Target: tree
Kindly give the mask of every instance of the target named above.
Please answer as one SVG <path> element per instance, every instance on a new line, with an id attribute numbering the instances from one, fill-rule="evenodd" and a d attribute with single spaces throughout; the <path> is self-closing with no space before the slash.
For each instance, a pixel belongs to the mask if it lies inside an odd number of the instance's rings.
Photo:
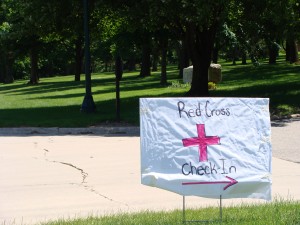
<path id="1" fill-rule="evenodd" d="M 140 77 L 146 77 L 151 75 L 151 58 L 150 60 L 151 54 L 151 37 L 150 32 L 144 31 L 146 30 L 140 30 L 142 31 L 138 32 L 140 35 L 140 41 L 142 54 L 141 57 L 141 64 Z"/>
<path id="2" fill-rule="evenodd" d="M 187 45 L 193 66 L 193 74 L 191 88 L 187 94 L 190 96 L 208 96 L 208 69 L 210 65 L 213 47 L 217 30 L 223 20 L 226 13 L 226 6 L 231 1 L 191 1 L 179 0 L 174 3 L 174 1 L 168 1 L 170 12 L 169 16 L 172 16 L 172 20 L 187 37 Z"/>
<path id="3" fill-rule="evenodd" d="M 76 81 L 80 81 L 80 76 L 82 72 L 84 52 L 83 45 L 83 8 L 82 1 L 78 1 L 66 0 L 62 1 L 56 0 L 48 3 L 49 6 L 45 12 L 48 16 L 50 25 L 48 30 L 48 34 L 49 34 L 64 45 L 67 51 L 72 52 L 73 62 L 73 71 L 75 75 L 74 80 Z"/>
<path id="4" fill-rule="evenodd" d="M 157 45 L 158 49 L 160 49 L 159 53 L 161 54 L 161 77 L 160 84 L 162 85 L 166 85 L 167 83 L 167 57 L 168 45 L 170 33 L 165 29 L 159 29 L 155 34 L 155 39 L 157 39 Z"/>
<path id="5" fill-rule="evenodd" d="M 224 23 L 217 32 L 213 50 L 212 59 L 213 63 L 218 63 L 219 53 L 220 50 L 222 49 L 225 54 L 233 61 L 233 64 L 235 64 L 236 56 L 236 54 L 238 46 L 242 46 L 242 42 L 238 42 L 238 38 L 236 34 L 230 29 L 226 23 Z"/>
<path id="6" fill-rule="evenodd" d="M 288 14 L 286 34 L 286 52 L 287 58 L 285 59 L 291 63 L 296 63 L 299 59 L 298 55 L 297 40 L 299 38 L 300 20 L 300 2 L 297 0 L 288 0 L 287 2 L 288 4 L 286 8 L 287 9 L 289 13 Z"/>
<path id="7" fill-rule="evenodd" d="M 189 52 L 187 46 L 187 39 L 186 41 L 187 35 L 185 34 L 186 33 L 182 34 L 181 40 L 178 40 L 179 46 L 179 78 L 183 78 L 183 69 L 189 66 L 190 66 L 190 57 Z"/>
<path id="8" fill-rule="evenodd" d="M 52 5 L 41 0 L 26 0 L 22 1 L 10 0 L 3 0 L 2 5 L 6 10 L 6 22 L 9 27 L 9 31 L 6 36 L 6 40 L 12 44 L 14 50 L 8 50 L 13 52 L 13 55 L 21 54 L 25 53 L 30 56 L 30 66 L 31 70 L 29 84 L 37 84 L 39 80 L 38 68 L 39 58 L 40 51 L 52 27 L 49 18 L 49 9 Z"/>
<path id="9" fill-rule="evenodd" d="M 261 54 L 262 51 L 269 53 L 269 63 L 272 64 L 276 63 L 276 59 L 279 51 L 279 43 L 283 40 L 289 12 L 287 7 L 288 5 L 286 0 L 272 1 L 267 0 L 263 1 L 232 1 L 229 7 L 228 14 L 224 24 L 228 26 L 227 28 L 223 25 L 221 30 L 217 33 L 217 37 L 215 47 L 232 46 L 230 49 L 221 49 L 227 52 L 233 60 L 234 63 L 237 55 L 241 59 L 244 65 L 246 62 L 246 55 L 249 54 L 253 63 L 257 63 L 258 58 Z M 232 40 L 225 44 L 221 44 L 229 40 Z"/>
<path id="10" fill-rule="evenodd" d="M 269 58 L 269 64 L 275 64 L 277 57 L 279 54 L 280 45 L 278 44 L 284 40 L 284 31 L 285 29 L 289 12 L 287 7 L 288 1 L 284 0 L 279 0 L 275 2 L 273 1 L 267 1 L 265 6 L 268 10 L 264 11 L 259 20 L 259 22 L 262 26 L 262 37 L 265 41 L 267 47 Z"/>
<path id="11" fill-rule="evenodd" d="M 157 47 L 161 50 L 157 52 L 161 54 L 161 77 L 160 84 L 165 86 L 168 82 L 167 81 L 167 55 L 169 47 L 169 43 L 172 38 L 176 37 L 176 33 L 174 32 L 174 28 L 171 21 L 168 18 L 168 11 L 163 4 L 157 4 L 157 2 L 151 2 L 149 10 L 149 13 L 151 20 L 149 21 L 150 27 L 149 29 L 152 31 Z"/>
<path id="12" fill-rule="evenodd" d="M 21 1 L 23 2 L 5 0 L 3 4 L 7 10 L 6 22 L 9 27 L 9 31 L 6 35 L 6 40 L 11 43 L 15 43 L 14 46 L 24 51 L 27 51 L 30 56 L 31 64 L 31 74 L 29 83 L 36 84 L 38 81 L 38 75 L 37 71 L 38 65 L 37 66 L 38 60 L 38 45 L 39 41 L 38 28 L 35 16 L 36 15 L 33 10 L 33 3 L 28 1 Z"/>
<path id="13" fill-rule="evenodd" d="M 129 2 L 129 14 L 130 24 L 135 31 L 133 32 L 137 34 L 138 40 L 137 38 L 137 43 L 141 49 L 141 64 L 140 77 L 146 77 L 151 75 L 151 58 L 152 40 L 153 32 L 152 27 L 153 23 L 152 22 L 152 18 L 150 13 L 151 5 L 151 1 L 135 1 L 131 6 Z"/>
<path id="14" fill-rule="evenodd" d="M 110 3 L 106 3 L 108 4 L 99 6 L 96 4 L 95 10 L 93 12 L 93 21 L 95 29 L 92 32 L 93 44 L 92 51 L 97 54 L 94 60 L 103 61 L 106 68 L 103 70 L 107 71 L 108 65 L 110 63 L 118 56 L 121 56 L 123 61 L 127 63 L 124 64 L 124 69 L 131 71 L 131 70 L 135 70 L 135 66 L 137 55 L 137 44 L 139 39 L 139 35 L 137 34 L 137 30 L 132 29 L 132 27 L 129 23 L 128 7 L 119 7 L 115 8 L 114 4 Z"/>
<path id="15" fill-rule="evenodd" d="M 13 72 L 12 71 L 12 67 L 14 59 L 14 54 L 12 50 L 12 43 L 9 39 L 10 25 L 6 22 L 6 18 L 5 14 L 6 14 L 4 5 L 0 5 L 2 9 L 0 15 L 0 50 L 1 48 L 0 57 L 0 82 L 7 83 L 12 83 L 14 80 Z"/>

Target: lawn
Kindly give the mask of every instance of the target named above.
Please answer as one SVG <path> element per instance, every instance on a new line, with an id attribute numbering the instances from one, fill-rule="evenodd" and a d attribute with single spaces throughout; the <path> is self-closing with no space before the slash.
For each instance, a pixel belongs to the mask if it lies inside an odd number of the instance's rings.
<path id="1" fill-rule="evenodd" d="M 300 65 L 286 63 L 283 59 L 274 65 L 270 65 L 266 63 L 262 63 L 261 65 L 256 67 L 251 65 L 239 65 L 233 66 L 229 64 L 223 65 L 223 70 L 224 78 L 217 91 L 212 93 L 213 96 L 238 97 L 263 97 L 270 98 L 270 110 L 272 114 L 276 114 L 280 116 L 300 112 Z"/>
<path id="2" fill-rule="evenodd" d="M 196 223 L 198 224 L 212 224 L 235 225 L 295 225 L 300 224 L 300 202 L 292 201 L 282 201 L 276 200 L 273 202 L 264 204 L 256 205 L 242 204 L 238 206 L 230 207 L 224 207 L 222 211 L 222 224 L 220 221 L 219 207 L 211 207 L 195 209 L 190 209 L 186 210 L 186 221 L 197 220 L 207 220 L 210 222 L 202 223 Z M 93 216 L 84 219 L 68 220 L 61 220 L 45 223 L 42 225 L 113 225 L 170 225 L 183 224 L 183 215 L 181 209 L 168 212 L 153 212 L 149 211 L 129 214 L 120 214 L 112 216 L 94 217 Z M 187 224 L 197 224 L 195 223 L 184 223 Z"/>
<path id="3" fill-rule="evenodd" d="M 45 127 L 83 127 L 109 123 L 115 121 L 115 79 L 113 73 L 102 73 L 98 74 L 92 74 L 92 88 L 93 96 L 97 109 L 96 113 L 89 114 L 81 113 L 80 109 L 84 96 L 85 90 L 84 75 L 81 82 L 75 82 L 73 76 L 58 76 L 41 79 L 39 85 L 28 85 L 26 80 L 18 80 L 11 84 L 0 84 L 0 127 L 22 127 L 26 126 Z M 291 65 L 282 60 L 275 65 L 268 65 L 266 62 L 256 67 L 251 64 L 245 65 L 231 65 L 231 63 L 221 62 L 222 66 L 223 82 L 217 85 L 217 89 L 209 93 L 214 97 L 266 97 L 270 98 L 270 109 L 272 114 L 283 115 L 300 112 L 300 65 Z M 138 71 L 123 74 L 123 78 L 121 82 L 121 117 L 123 124 L 127 123 L 135 125 L 139 125 L 139 114 L 138 101 L 140 97 L 172 97 L 183 96 L 190 88 L 186 85 L 182 85 L 178 75 L 178 69 L 174 66 L 168 66 L 168 77 L 169 85 L 163 86 L 159 85 L 160 77 L 160 72 L 153 72 L 152 76 L 144 78 L 138 78 Z"/>

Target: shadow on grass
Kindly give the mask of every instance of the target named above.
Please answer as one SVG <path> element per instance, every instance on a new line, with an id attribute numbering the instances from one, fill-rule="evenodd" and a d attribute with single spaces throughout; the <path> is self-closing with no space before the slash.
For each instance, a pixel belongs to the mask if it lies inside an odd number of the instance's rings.
<path id="1" fill-rule="evenodd" d="M 97 120 L 98 113 L 87 115 L 80 113 L 80 106 L 64 106 L 62 107 L 39 107 L 27 109 L 23 108 L 15 109 L 2 109 L 0 112 L 0 116 L 2 119 L 0 122 L 0 127 L 26 127 L 30 126 L 41 127 L 52 127 L 56 126 L 63 127 L 75 127 L 79 126 L 92 125 L 93 121 Z"/>
<path id="2" fill-rule="evenodd" d="M 270 65 L 262 65 L 257 67 L 251 66 L 229 66 L 223 74 L 223 81 L 219 86 L 221 87 L 215 91 L 211 92 L 211 95 L 215 97 L 257 97 L 270 98 L 270 110 L 272 114 L 288 114 L 288 109 L 285 113 L 281 106 L 283 106 L 291 109 L 289 111 L 300 112 L 300 68 L 299 66 L 287 64 L 284 61 L 282 64 Z"/>
<path id="3" fill-rule="evenodd" d="M 63 106 L 24 108 L 6 109 L 0 109 L 0 127 L 40 126 L 45 127 L 57 126 L 62 127 L 82 127 L 101 124 L 107 121 L 115 121 L 115 101 L 114 97 L 115 89 L 115 78 L 113 74 L 94 74 L 92 80 L 92 90 L 97 110 L 96 113 L 86 115 L 80 112 L 81 102 L 77 102 L 70 99 L 80 97 L 84 98 L 85 81 L 76 82 L 69 79 L 72 77 L 60 77 L 51 79 L 49 78 L 42 80 L 40 84 L 35 86 L 29 86 L 21 81 L 17 83 L 9 85 L 0 85 L 0 92 L 4 94 L 26 96 L 28 100 L 42 99 L 46 101 L 48 99 L 54 100 L 67 98 L 70 106 Z M 276 113 L 279 106 L 284 105 L 300 110 L 300 83 L 299 66 L 285 65 L 265 65 L 258 67 L 254 67 L 249 65 L 243 66 L 228 66 L 224 68 L 223 81 L 219 86 L 221 88 L 211 92 L 211 97 L 263 97 L 270 98 L 270 105 L 271 111 Z M 159 93 L 157 91 L 167 87 L 160 84 L 160 77 L 158 72 L 151 76 L 144 78 L 137 77 L 137 73 L 131 73 L 129 74 L 124 74 L 121 83 L 121 117 L 122 121 L 137 125 L 139 124 L 139 97 L 178 97 L 183 96 L 183 92 L 173 92 L 172 89 L 163 91 Z M 177 71 L 168 72 L 168 81 L 178 80 L 178 75 Z M 109 99 L 105 99 L 104 94 L 110 94 Z"/>
<path id="4" fill-rule="evenodd" d="M 22 89 L 27 86 L 17 86 L 21 88 L 14 91 L 13 89 L 8 90 L 13 94 L 22 95 L 43 94 L 47 93 L 47 96 L 37 96 L 29 97 L 28 100 L 37 99 L 61 99 L 79 97 L 84 96 L 85 85 L 84 81 L 77 82 L 73 81 L 63 81 L 59 82 L 51 82 L 41 83 L 37 85 L 31 87 L 27 90 Z M 165 88 L 167 85 L 161 85 L 159 81 L 160 77 L 155 75 L 148 77 L 143 78 L 134 76 L 131 75 L 123 78 L 120 83 L 120 89 L 121 93 L 123 92 L 136 91 L 150 89 L 154 88 L 158 89 Z M 114 93 L 116 89 L 115 86 L 115 80 L 114 76 L 109 78 L 101 78 L 92 80 L 92 91 L 93 95 L 99 95 L 103 94 Z M 78 93 L 62 94 L 62 92 L 73 89 L 74 93 L 76 88 Z"/>
<path id="5" fill-rule="evenodd" d="M 279 105 L 286 104 L 295 107 L 299 107 L 300 101 L 300 83 L 291 82 L 291 83 L 276 84 L 270 85 L 255 85 L 247 87 L 243 87 L 237 88 L 233 90 L 219 90 L 211 93 L 213 96 L 217 97 L 257 97 L 270 98 L 271 107 L 275 108 Z"/>
<path id="6" fill-rule="evenodd" d="M 45 79 L 41 79 L 40 83 L 35 85 L 30 85 L 25 81 L 21 83 L 17 83 L 8 85 L 0 85 L 0 91 L 3 93 L 11 93 L 15 95 L 37 94 L 41 94 L 46 92 L 62 92 L 67 90 L 84 89 L 85 87 L 85 80 L 77 81 L 70 80 L 70 76 L 66 76 L 64 77 L 59 77 L 63 79 L 62 81 L 49 81 L 49 78 Z M 153 86 L 157 87 L 161 86 L 156 82 L 160 80 L 159 74 L 155 73 L 153 75 L 144 78 L 137 76 L 137 72 L 136 74 L 129 73 L 131 74 L 124 74 L 121 83 L 122 87 L 124 91 L 131 90 L 140 90 L 140 89 L 153 87 Z M 92 77 L 92 88 L 96 88 L 95 89 L 104 87 L 105 91 L 98 93 L 106 93 L 111 92 L 115 90 L 115 78 L 114 74 L 108 73 L 106 75 L 102 74 L 94 74 Z M 169 73 L 169 77 L 170 75 L 173 73 Z M 97 93 L 97 91 L 94 92 Z"/>
<path id="7" fill-rule="evenodd" d="M 223 81 L 226 82 L 230 81 L 231 82 L 237 82 L 241 83 L 254 82 L 258 83 L 263 80 L 265 81 L 269 81 L 273 82 L 280 78 L 288 82 L 291 78 L 298 81 L 300 80 L 295 76 L 299 76 L 299 66 L 295 66 L 283 63 L 285 64 L 263 65 L 255 67 L 250 65 L 234 66 L 228 66 L 223 73 Z"/>
<path id="8" fill-rule="evenodd" d="M 38 107 L 27 109 L 28 108 L 6 109 L 2 109 L 0 112 L 0 127 L 28 127 L 32 126 L 37 127 L 82 127 L 102 125 L 107 123 L 116 121 L 116 102 L 114 98 L 109 100 L 95 101 L 96 107 L 96 112 L 88 114 L 80 112 L 81 105 L 60 106 L 46 107 Z M 121 99 L 121 121 L 127 123 L 134 125 L 139 125 L 139 97 L 128 97 Z M 174 93 L 169 93 L 160 95 L 160 97 L 178 97 L 178 94 Z M 157 97 L 154 92 L 150 94 L 142 97 Z"/>
<path id="9" fill-rule="evenodd" d="M 39 82 L 41 83 L 35 85 L 21 84 L 19 84 L 11 85 L 7 87 L 6 86 L 4 91 L 0 91 L 3 93 L 11 94 L 13 95 L 42 94 L 46 92 L 57 92 L 74 89 L 79 88 L 81 89 L 84 88 L 84 82 L 66 81 L 62 81 L 60 82 Z"/>

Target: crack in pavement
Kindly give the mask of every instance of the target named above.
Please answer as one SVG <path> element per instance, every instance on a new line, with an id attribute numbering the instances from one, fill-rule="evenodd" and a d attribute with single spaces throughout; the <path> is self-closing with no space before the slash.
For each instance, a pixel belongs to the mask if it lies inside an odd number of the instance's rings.
<path id="1" fill-rule="evenodd" d="M 82 187 L 86 190 L 91 192 L 99 196 L 112 202 L 124 205 L 127 207 L 129 207 L 129 205 L 128 204 L 123 202 L 117 201 L 111 198 L 100 193 L 96 190 L 93 187 L 93 186 L 80 184 L 76 183 L 71 183 L 69 184 L 74 185 Z"/>
<path id="2" fill-rule="evenodd" d="M 44 150 L 44 157 L 47 162 L 57 163 L 69 166 L 79 171 L 80 171 L 82 178 L 82 182 L 80 183 L 86 183 L 85 180 L 88 176 L 88 173 L 87 173 L 82 169 L 70 163 L 59 161 L 53 160 L 49 160 L 47 157 L 47 153 L 51 152 L 50 151 L 46 149 L 42 149 Z"/>
<path id="3" fill-rule="evenodd" d="M 70 163 L 63 162 L 59 161 L 52 160 L 52 161 L 45 159 L 50 162 L 57 163 L 69 166 L 76 169 L 76 170 L 80 171 L 82 177 L 82 181 L 81 184 L 86 183 L 85 180 L 88 176 L 88 173 L 87 173 L 82 169 Z"/>
<path id="4" fill-rule="evenodd" d="M 44 160 L 48 162 L 54 163 L 58 163 L 64 165 L 69 166 L 79 171 L 80 171 L 82 178 L 82 182 L 80 183 L 69 183 L 72 185 L 76 185 L 80 187 L 82 187 L 86 190 L 91 192 L 99 196 L 112 202 L 124 205 L 128 207 L 130 206 L 126 203 L 117 201 L 104 195 L 100 193 L 96 190 L 91 185 L 87 185 L 86 178 L 88 177 L 88 173 L 86 172 L 82 169 L 70 163 L 59 161 L 53 160 L 49 160 L 47 156 L 47 153 L 51 152 L 50 151 L 46 149 L 42 149 L 44 150 Z"/>

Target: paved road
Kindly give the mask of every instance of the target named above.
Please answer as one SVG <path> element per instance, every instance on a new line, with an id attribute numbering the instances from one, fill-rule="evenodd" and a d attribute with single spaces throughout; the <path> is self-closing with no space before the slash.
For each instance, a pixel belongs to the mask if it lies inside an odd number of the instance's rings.
<path id="1" fill-rule="evenodd" d="M 181 196 L 162 190 L 141 185 L 140 180 L 139 137 L 135 136 L 120 137 L 112 136 L 108 137 L 92 135 L 64 136 L 57 135 L 53 136 L 24 136 L 20 135 L 15 137 L 5 136 L 0 137 L 0 224 L 31 224 L 52 219 L 82 217 L 90 215 L 101 215 L 122 212 L 130 212 L 144 210 L 167 210 L 182 208 L 182 200 Z M 292 198 L 300 201 L 300 121 L 292 121 L 294 122 L 278 123 L 272 127 L 273 163 L 273 197 L 279 196 L 285 198 Z M 187 197 L 187 207 L 195 207 L 211 205 L 217 206 L 217 200 L 194 197 Z M 223 200 L 223 205 L 239 204 L 241 199 Z M 243 202 L 264 202 L 259 200 L 243 200 Z"/>
<path id="2" fill-rule="evenodd" d="M 273 156 L 282 159 L 297 163 L 300 163 L 300 119 L 294 120 L 287 120 L 286 122 L 282 121 L 282 122 L 273 123 L 272 130 L 272 138 L 273 152 Z"/>

